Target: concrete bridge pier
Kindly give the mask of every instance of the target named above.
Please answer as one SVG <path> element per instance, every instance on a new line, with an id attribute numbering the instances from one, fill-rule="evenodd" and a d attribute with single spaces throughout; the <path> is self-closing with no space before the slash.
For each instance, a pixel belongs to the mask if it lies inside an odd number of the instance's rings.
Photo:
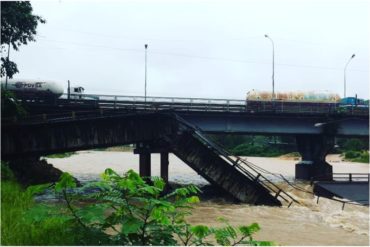
<path id="1" fill-rule="evenodd" d="M 150 177 L 151 175 L 151 153 L 149 152 L 142 152 L 140 153 L 139 154 L 139 172 L 140 176 L 145 177 Z"/>
<path id="2" fill-rule="evenodd" d="M 162 179 L 166 182 L 166 184 L 168 183 L 169 175 L 168 176 L 169 162 L 169 152 L 167 151 L 164 151 L 160 152 L 160 175 Z"/>
<path id="3" fill-rule="evenodd" d="M 334 136 L 314 135 L 297 135 L 296 138 L 297 148 L 303 160 L 296 164 L 295 169 L 295 175 L 296 179 L 310 180 L 313 177 L 321 176 L 319 179 L 332 180 L 332 166 L 325 161 L 325 157 L 334 146 Z"/>
<path id="4" fill-rule="evenodd" d="M 167 184 L 169 175 L 168 176 L 169 156 L 169 150 L 167 147 L 159 146 L 153 146 L 152 144 L 148 143 L 138 143 L 136 149 L 134 149 L 134 153 L 139 155 L 139 172 L 140 176 L 145 177 L 150 177 L 151 175 L 151 154 L 154 153 L 160 153 L 160 176 Z"/>

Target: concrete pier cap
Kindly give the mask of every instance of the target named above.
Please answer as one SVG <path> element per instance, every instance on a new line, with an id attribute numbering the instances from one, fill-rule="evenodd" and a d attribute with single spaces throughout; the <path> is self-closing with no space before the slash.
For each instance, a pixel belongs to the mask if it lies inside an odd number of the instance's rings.
<path id="1" fill-rule="evenodd" d="M 331 165 L 325 161 L 326 156 L 334 146 L 334 136 L 320 135 L 297 135 L 296 138 L 297 147 L 298 151 L 301 155 L 302 161 L 296 164 L 295 169 L 295 179 L 310 180 L 313 178 L 316 180 L 332 180 L 332 176 L 333 170 Z"/>

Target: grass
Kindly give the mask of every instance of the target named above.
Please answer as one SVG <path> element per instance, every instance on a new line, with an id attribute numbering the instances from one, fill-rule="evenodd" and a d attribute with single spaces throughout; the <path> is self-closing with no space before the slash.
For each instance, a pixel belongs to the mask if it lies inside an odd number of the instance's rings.
<path id="1" fill-rule="evenodd" d="M 103 151 L 120 152 L 131 152 L 133 151 L 133 147 L 132 147 L 128 145 L 124 145 L 122 146 L 118 146 L 103 148 L 97 148 L 93 150 L 96 151 Z"/>
<path id="2" fill-rule="evenodd" d="M 58 217 L 48 217 L 42 220 L 38 220 L 36 216 L 41 210 L 45 213 L 48 213 L 42 205 L 34 202 L 33 198 L 33 194 L 23 188 L 9 176 L 10 172 L 3 168 L 3 163 L 2 165 L 1 194 L 1 245 L 77 245 L 75 239 L 75 234 L 71 234 L 71 226 L 65 219 Z M 49 210 L 54 208 L 56 211 L 59 207 L 54 206 L 48 206 Z"/>
<path id="3" fill-rule="evenodd" d="M 71 156 L 75 154 L 77 152 L 66 152 L 64 153 L 60 153 L 48 155 L 45 157 L 50 158 L 66 158 Z"/>

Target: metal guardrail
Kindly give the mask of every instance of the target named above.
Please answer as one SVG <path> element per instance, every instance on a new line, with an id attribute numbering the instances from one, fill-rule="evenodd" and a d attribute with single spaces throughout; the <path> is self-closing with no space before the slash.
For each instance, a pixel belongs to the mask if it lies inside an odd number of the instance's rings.
<path id="1" fill-rule="evenodd" d="M 369 182 L 370 178 L 370 173 L 334 173 L 330 174 L 325 174 L 318 176 L 312 177 L 311 180 L 311 185 L 316 181 L 326 181 L 345 182 Z M 332 179 L 328 179 L 328 176 L 332 177 Z"/>
<path id="2" fill-rule="evenodd" d="M 294 114 L 318 114 L 325 115 L 329 114 L 334 115 L 369 116 L 369 109 L 362 107 L 343 107 L 337 103 L 310 102 L 292 101 L 263 101 L 249 100 L 227 99 L 194 98 L 172 97 L 134 96 L 114 95 L 80 94 L 71 94 L 68 99 L 68 94 L 64 94 L 54 102 L 43 100 L 26 100 L 27 104 L 37 106 L 41 105 L 46 106 L 55 103 L 61 106 L 92 107 L 104 109 L 150 111 L 160 111 L 167 110 L 193 112 L 214 112 L 255 113 L 272 113 L 279 114 L 283 113 Z"/>
<path id="3" fill-rule="evenodd" d="M 213 112 L 248 113 L 252 114 L 257 113 L 271 113 L 278 114 L 282 113 L 295 114 L 320 114 L 324 115 L 333 114 L 357 116 L 369 116 L 368 108 L 355 107 L 345 108 L 340 107 L 337 103 L 321 103 L 293 101 L 286 102 L 284 101 L 250 101 L 231 99 L 186 98 L 178 97 L 129 96 L 115 95 L 79 94 L 70 94 L 70 99 L 68 99 L 68 94 L 63 94 L 60 98 L 53 102 L 45 100 L 26 100 L 27 104 L 36 106 L 48 106 L 56 103 L 60 106 L 71 106 L 93 108 L 108 111 L 113 110 L 155 112 L 164 111 L 203 112 Z M 79 110 L 66 113 L 65 116 L 58 116 L 53 114 L 49 114 L 41 116 L 34 116 L 24 117 L 22 121 L 24 120 L 33 122 L 37 119 L 50 121 L 54 116 L 56 121 L 62 118 L 70 118 L 77 115 L 83 115 L 86 111 Z M 2 118 L 2 123 L 14 123 L 21 119 L 13 118 L 10 119 Z M 110 112 L 114 115 L 114 111 Z"/>
<path id="4" fill-rule="evenodd" d="M 235 105 L 245 105 L 245 100 L 227 99 L 223 99 L 201 98 L 196 98 L 174 97 L 166 97 L 146 96 L 148 97 L 140 96 L 135 96 L 113 95 L 109 95 L 87 94 L 80 95 L 78 94 L 71 94 L 71 100 L 84 100 L 84 99 L 88 100 L 109 101 L 122 101 L 142 103 L 148 102 L 153 103 L 159 102 L 162 103 L 174 103 L 205 104 L 212 104 Z M 68 99 L 68 94 L 63 94 L 60 99 Z"/>
<path id="5" fill-rule="evenodd" d="M 10 117 L 12 118 L 2 118 L 2 124 L 13 124 L 17 123 L 19 124 L 48 123 L 65 121 L 72 120 L 79 120 L 91 118 L 97 118 L 102 117 L 122 115 L 122 114 L 127 115 L 128 113 L 106 109 L 96 109 L 98 110 L 80 111 L 74 111 L 62 113 L 36 114 L 38 115 L 25 116 L 24 118 Z"/>
<path id="6" fill-rule="evenodd" d="M 275 196 L 275 198 L 280 198 L 288 203 L 289 208 L 293 202 L 300 203 L 284 191 L 274 183 L 268 179 L 255 169 L 251 165 L 251 163 L 237 156 L 233 155 L 204 136 L 199 128 L 189 123 L 185 120 L 175 114 L 174 116 L 177 121 L 185 126 L 186 126 L 185 130 L 192 130 L 195 137 L 219 155 L 228 163 L 232 166 L 237 169 L 251 180 L 261 184 L 262 186 Z M 243 164 L 244 166 L 240 165 Z"/>

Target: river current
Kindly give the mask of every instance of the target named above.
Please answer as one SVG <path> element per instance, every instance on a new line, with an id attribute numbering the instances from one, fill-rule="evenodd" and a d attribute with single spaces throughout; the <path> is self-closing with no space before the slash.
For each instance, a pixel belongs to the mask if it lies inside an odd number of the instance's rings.
<path id="1" fill-rule="evenodd" d="M 190 224 L 221 225 L 216 218 L 221 216 L 228 220 L 234 226 L 245 225 L 257 222 L 262 229 L 254 237 L 259 240 L 273 241 L 280 245 L 311 245 L 315 246 L 324 245 L 356 245 L 369 246 L 369 208 L 364 206 L 346 204 L 342 211 L 342 203 L 324 198 L 320 198 L 317 204 L 317 198 L 311 194 L 296 190 L 277 180 L 278 184 L 300 202 L 300 205 L 294 203 L 290 208 L 284 207 L 253 206 L 246 204 L 236 204 L 219 197 L 208 199 L 195 206 L 193 213 L 188 219 Z M 70 173 L 82 182 L 99 179 L 100 174 L 107 168 L 111 168 L 119 173 L 123 173 L 130 169 L 138 171 L 139 157 L 131 152 L 85 151 L 81 151 L 67 158 L 48 158 L 47 161 L 63 171 Z M 270 172 L 281 174 L 301 188 L 312 190 L 310 183 L 294 182 L 294 176 L 295 164 L 298 160 L 275 158 L 244 157 L 249 161 Z M 175 156 L 170 153 L 169 160 L 169 181 L 180 184 L 195 184 L 199 186 L 207 185 L 209 183 Z M 327 160 L 333 167 L 333 172 L 369 173 L 369 165 L 360 163 L 344 162 L 336 155 L 328 155 Z M 159 176 L 160 154 L 152 154 L 152 176 Z"/>

